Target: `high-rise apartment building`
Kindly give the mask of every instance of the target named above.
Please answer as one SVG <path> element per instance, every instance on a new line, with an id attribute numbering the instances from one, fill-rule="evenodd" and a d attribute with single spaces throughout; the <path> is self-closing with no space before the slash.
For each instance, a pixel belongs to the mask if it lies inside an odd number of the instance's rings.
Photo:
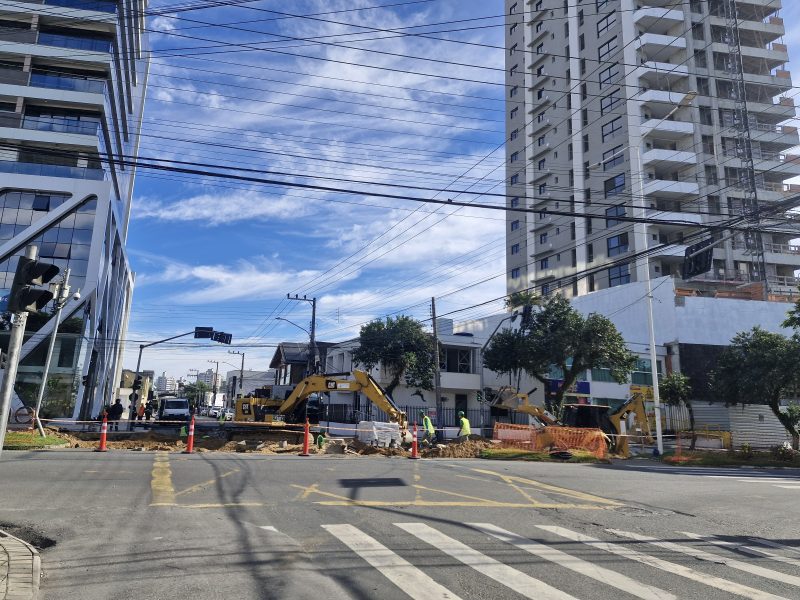
<path id="1" fill-rule="evenodd" d="M 173 377 L 168 377 L 164 371 L 162 374 L 156 378 L 155 385 L 157 391 L 163 393 L 172 393 L 178 391 L 178 381 Z"/>
<path id="2" fill-rule="evenodd" d="M 40 258 L 70 272 L 71 291 L 80 290 L 80 300 L 71 298 L 63 312 L 45 397 L 44 416 L 85 417 L 95 416 L 103 402 L 111 401 L 120 382 L 122 346 L 120 342 L 125 336 L 133 282 L 125 247 L 134 181 L 133 159 L 137 156 L 148 68 L 144 24 L 145 0 L 19 0 L 0 3 L 0 288 L 10 288 L 17 262 L 29 244 L 38 246 Z M 16 402 L 31 403 L 41 380 L 47 340 L 54 326 L 50 307 L 29 317 L 16 390 Z M 0 347 L 8 344 L 8 331 L 0 333 Z"/>
<path id="3" fill-rule="evenodd" d="M 648 268 L 651 277 L 679 276 L 686 246 L 705 238 L 699 224 L 730 222 L 753 205 L 750 187 L 762 211 L 798 192 L 784 181 L 800 174 L 800 160 L 783 154 L 799 142 L 797 129 L 783 124 L 795 115 L 787 48 L 781 41 L 785 32 L 778 0 L 506 0 L 507 207 L 529 208 L 529 212 L 507 212 L 507 291 L 533 287 L 544 294 L 557 290 L 570 297 L 643 279 Z M 776 295 L 797 289 L 800 248 L 791 241 L 800 237 L 800 219 L 782 211 L 761 237 L 763 252 L 756 252 L 754 238 L 718 229 L 710 234 L 722 242 L 714 250 L 711 271 L 684 284 L 701 291 L 735 290 L 760 279 L 765 266 L 768 290 Z M 755 178 L 750 178 L 743 141 L 750 134 Z M 665 243 L 675 243 L 646 258 L 637 254 Z M 744 98 L 737 102 L 737 77 L 743 76 Z M 738 62 L 731 50 L 738 23 Z M 653 222 L 629 222 L 624 218 L 645 219 Z"/>

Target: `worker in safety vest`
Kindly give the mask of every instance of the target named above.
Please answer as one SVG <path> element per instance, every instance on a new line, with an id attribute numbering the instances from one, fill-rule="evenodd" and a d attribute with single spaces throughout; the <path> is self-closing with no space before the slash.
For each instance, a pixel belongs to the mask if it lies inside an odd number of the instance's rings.
<path id="1" fill-rule="evenodd" d="M 436 442 L 436 432 L 430 417 L 426 414 L 424 410 L 420 410 L 420 415 L 422 419 L 423 436 L 422 443 L 432 445 Z"/>
<path id="2" fill-rule="evenodd" d="M 460 428 L 458 434 L 458 440 L 461 441 L 467 439 L 467 436 L 471 435 L 471 429 L 469 421 L 465 415 L 464 411 L 459 411 L 458 414 L 459 420 L 459 424 Z"/>

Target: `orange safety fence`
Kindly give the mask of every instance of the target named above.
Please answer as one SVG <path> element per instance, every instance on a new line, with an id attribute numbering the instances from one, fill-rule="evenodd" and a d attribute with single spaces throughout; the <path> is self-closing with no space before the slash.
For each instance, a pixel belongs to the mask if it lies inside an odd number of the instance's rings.
<path id="1" fill-rule="evenodd" d="M 600 429 L 592 428 L 576 428 L 556 426 L 536 427 L 538 426 L 495 423 L 493 439 L 499 442 L 499 446 L 526 449 L 534 452 L 543 451 L 549 451 L 582 450 L 590 453 L 599 458 L 606 458 L 608 450 L 608 438 Z"/>

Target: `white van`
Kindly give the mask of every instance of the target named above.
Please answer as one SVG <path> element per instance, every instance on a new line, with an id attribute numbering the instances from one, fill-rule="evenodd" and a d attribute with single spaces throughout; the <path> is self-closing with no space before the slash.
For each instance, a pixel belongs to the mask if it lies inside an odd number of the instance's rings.
<path id="1" fill-rule="evenodd" d="M 190 414 L 189 399 L 176 398 L 174 399 L 165 399 L 164 402 L 163 410 L 160 417 L 161 420 L 170 421 L 188 421 L 190 418 Z"/>

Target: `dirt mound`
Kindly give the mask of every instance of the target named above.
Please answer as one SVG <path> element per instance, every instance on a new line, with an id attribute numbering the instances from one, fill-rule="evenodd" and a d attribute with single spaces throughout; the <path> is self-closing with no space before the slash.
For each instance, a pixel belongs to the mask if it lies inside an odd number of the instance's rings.
<path id="1" fill-rule="evenodd" d="M 389 448 L 379 447 L 367 444 L 357 439 L 353 439 L 347 443 L 348 454 L 354 453 L 363 456 L 399 456 L 404 457 L 410 455 L 410 451 L 403 448 Z"/>
<path id="2" fill-rule="evenodd" d="M 426 448 L 421 451 L 421 455 L 426 458 L 477 458 L 483 450 L 493 447 L 492 441 L 476 436 L 476 439 L 470 439 L 463 442 L 453 442 L 446 445 L 438 445 L 432 448 Z"/>

